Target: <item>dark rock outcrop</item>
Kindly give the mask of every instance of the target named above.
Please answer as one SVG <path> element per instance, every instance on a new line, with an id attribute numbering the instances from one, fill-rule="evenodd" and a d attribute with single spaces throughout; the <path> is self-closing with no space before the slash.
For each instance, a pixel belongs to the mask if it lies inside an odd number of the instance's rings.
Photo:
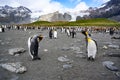
<path id="1" fill-rule="evenodd" d="M 87 17 L 85 14 L 85 17 L 84 15 L 82 19 L 91 18 L 106 18 L 118 21 L 120 21 L 120 0 L 110 0 L 110 1 L 104 4 L 103 5 L 105 6 L 98 8 L 94 8 L 90 7 L 89 10 L 86 10 L 90 13 Z M 81 18 L 79 17 L 77 17 L 76 20 L 80 20 Z"/>
<path id="2" fill-rule="evenodd" d="M 44 21 L 51 21 L 49 22 L 56 21 L 70 21 L 71 19 L 71 15 L 67 14 L 69 13 L 63 13 L 65 14 L 59 13 L 57 10 L 56 12 L 44 15 L 40 16 L 39 20 Z"/>
<path id="3" fill-rule="evenodd" d="M 31 12 L 32 11 L 27 8 L 22 6 L 18 7 L 11 7 L 7 5 L 4 6 L 0 6 L 0 24 L 7 24 L 20 23 L 26 23 L 30 22 L 31 15 L 30 14 Z"/>

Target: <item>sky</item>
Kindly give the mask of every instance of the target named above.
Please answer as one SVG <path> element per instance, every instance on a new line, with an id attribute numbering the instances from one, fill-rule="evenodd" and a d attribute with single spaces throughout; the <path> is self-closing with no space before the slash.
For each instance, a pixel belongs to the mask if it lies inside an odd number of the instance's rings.
<path id="1" fill-rule="evenodd" d="M 99 7 L 103 4 L 111 0 L 0 0 L 0 6 L 8 5 L 13 7 L 24 6 L 30 9 L 33 13 L 32 12 L 32 17 L 38 17 L 38 16 L 46 14 L 56 12 L 54 11 L 59 11 L 61 13 L 67 12 L 74 16 L 81 15 L 79 16 L 83 16 L 82 12 L 80 15 L 80 11 L 85 10 L 86 10 L 90 7 Z"/>

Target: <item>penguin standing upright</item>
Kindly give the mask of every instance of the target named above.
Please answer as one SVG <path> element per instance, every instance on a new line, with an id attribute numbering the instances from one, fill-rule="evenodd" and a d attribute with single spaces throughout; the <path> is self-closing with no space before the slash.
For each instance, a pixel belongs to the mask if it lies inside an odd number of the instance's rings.
<path id="1" fill-rule="evenodd" d="M 97 51 L 97 45 L 96 41 L 92 39 L 89 35 L 87 31 L 82 31 L 83 35 L 84 34 L 86 38 L 86 44 L 88 57 L 88 60 L 95 60 L 96 55 Z"/>
<path id="2" fill-rule="evenodd" d="M 49 34 L 49 38 L 52 39 L 53 34 L 53 30 L 51 29 L 50 28 Z"/>
<path id="3" fill-rule="evenodd" d="M 41 35 L 35 35 L 31 37 L 29 37 L 28 41 L 28 45 L 29 53 L 32 58 L 32 60 L 36 60 L 36 59 L 40 60 L 41 58 L 38 57 L 38 51 L 39 43 L 43 38 L 43 36 Z"/>
<path id="4" fill-rule="evenodd" d="M 53 32 L 53 35 L 54 39 L 57 39 L 57 32 L 56 28 Z"/>

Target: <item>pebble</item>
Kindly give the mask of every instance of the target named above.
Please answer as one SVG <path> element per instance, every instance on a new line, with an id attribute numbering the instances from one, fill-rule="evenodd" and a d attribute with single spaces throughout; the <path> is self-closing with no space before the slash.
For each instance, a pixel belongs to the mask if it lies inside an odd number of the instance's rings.
<path id="1" fill-rule="evenodd" d="M 63 62 L 71 61 L 66 57 L 60 56 L 62 57 L 58 57 L 58 61 Z"/>
<path id="2" fill-rule="evenodd" d="M 67 51 L 71 49 L 67 47 L 64 47 L 60 50 Z"/>
<path id="3" fill-rule="evenodd" d="M 119 45 L 108 45 L 108 47 L 116 49 L 119 49 Z"/>
<path id="4" fill-rule="evenodd" d="M 103 64 L 106 68 L 112 71 L 118 71 L 118 69 L 115 65 L 114 67 L 114 63 L 111 61 L 104 61 Z"/>
<path id="5" fill-rule="evenodd" d="M 119 79 L 120 77 L 120 72 L 116 72 L 115 74 Z"/>
<path id="6" fill-rule="evenodd" d="M 74 51 L 80 51 L 80 48 L 78 47 L 72 46 L 74 47 L 70 47 L 70 49 L 72 49 Z"/>
<path id="7" fill-rule="evenodd" d="M 104 45 L 103 48 L 104 49 L 108 49 L 108 47 Z"/>
<path id="8" fill-rule="evenodd" d="M 63 67 L 63 69 L 67 69 L 72 67 L 72 65 L 68 64 L 64 64 Z"/>
<path id="9" fill-rule="evenodd" d="M 49 50 L 45 49 L 44 48 L 44 52 L 47 52 Z"/>

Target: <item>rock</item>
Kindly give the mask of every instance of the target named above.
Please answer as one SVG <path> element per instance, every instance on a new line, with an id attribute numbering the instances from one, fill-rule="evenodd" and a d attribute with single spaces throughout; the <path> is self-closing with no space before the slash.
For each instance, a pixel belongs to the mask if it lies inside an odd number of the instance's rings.
<path id="1" fill-rule="evenodd" d="M 116 72 L 115 74 L 119 79 L 120 77 L 120 72 Z"/>
<path id="2" fill-rule="evenodd" d="M 26 51 L 24 48 L 12 48 L 14 49 L 9 49 L 9 54 L 12 55 L 20 54 Z"/>
<path id="3" fill-rule="evenodd" d="M 70 49 L 72 49 L 74 51 L 80 51 L 80 48 L 78 47 L 72 46 L 74 47 L 70 47 Z"/>
<path id="4" fill-rule="evenodd" d="M 120 57 L 120 53 L 111 53 L 106 55 L 109 55 L 107 56 L 114 57 Z"/>
<path id="5" fill-rule="evenodd" d="M 60 50 L 67 51 L 71 49 L 67 47 L 64 47 Z"/>
<path id="6" fill-rule="evenodd" d="M 64 64 L 63 67 L 63 69 L 67 69 L 72 67 L 72 65 L 68 64 Z"/>
<path id="7" fill-rule="evenodd" d="M 83 54 L 83 52 L 79 51 L 74 52 L 77 54 Z"/>
<path id="8" fill-rule="evenodd" d="M 104 49 L 108 49 L 108 47 L 104 45 L 103 48 Z"/>
<path id="9" fill-rule="evenodd" d="M 49 50 L 45 49 L 44 48 L 44 52 L 47 52 Z"/>
<path id="10" fill-rule="evenodd" d="M 59 13 L 59 11 L 55 11 L 57 12 L 47 14 L 40 16 L 39 20 L 46 21 L 51 21 L 49 22 L 54 21 L 67 21 L 71 20 L 71 15 L 70 15 L 67 13 L 61 14 L 63 13 Z"/>
<path id="11" fill-rule="evenodd" d="M 62 57 L 58 57 L 58 61 L 63 62 L 71 61 L 66 57 L 60 56 Z"/>
<path id="12" fill-rule="evenodd" d="M 23 73 L 27 71 L 26 67 L 22 66 L 21 62 L 17 62 L 15 63 L 7 63 L 1 64 L 1 67 L 9 71 L 17 73 Z"/>
<path id="13" fill-rule="evenodd" d="M 108 45 L 108 47 L 116 49 L 119 49 L 119 45 L 114 45 L 110 44 L 112 45 Z"/>
<path id="14" fill-rule="evenodd" d="M 114 67 L 114 63 L 110 61 L 104 61 L 103 64 L 106 68 L 112 71 L 118 71 L 118 69 L 115 65 Z"/>
<path id="15" fill-rule="evenodd" d="M 120 37 L 111 37 L 111 39 L 120 39 Z"/>

